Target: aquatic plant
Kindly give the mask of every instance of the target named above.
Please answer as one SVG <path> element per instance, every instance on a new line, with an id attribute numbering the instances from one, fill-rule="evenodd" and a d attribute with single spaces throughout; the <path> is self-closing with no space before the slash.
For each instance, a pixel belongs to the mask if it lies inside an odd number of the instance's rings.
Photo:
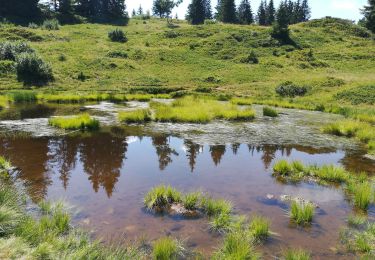
<path id="1" fill-rule="evenodd" d="M 95 130 L 99 128 L 99 121 L 93 118 L 88 114 L 81 114 L 81 115 L 70 117 L 54 117 L 49 119 L 49 124 L 52 126 L 64 129 L 71 130 L 75 130 L 79 129 L 84 130 L 86 129 L 91 130 Z"/>
<path id="2" fill-rule="evenodd" d="M 364 233 L 360 233 L 356 238 L 355 244 L 358 251 L 362 253 L 369 253 L 373 248 L 374 247 L 370 244 L 369 237 Z"/>
<path id="3" fill-rule="evenodd" d="M 290 217 L 296 224 L 301 225 L 307 225 L 311 223 L 312 222 L 315 211 L 315 207 L 310 203 L 299 203 L 295 201 L 293 201 L 291 205 L 290 213 Z"/>
<path id="4" fill-rule="evenodd" d="M 346 182 L 349 178 L 351 176 L 347 173 L 343 167 L 331 165 L 325 165 L 320 168 L 317 169 L 316 176 L 323 180 L 331 182 L 335 182 L 340 183 Z"/>
<path id="5" fill-rule="evenodd" d="M 327 125 L 323 128 L 323 132 L 329 134 L 338 135 L 336 136 L 354 137 L 357 131 L 360 130 L 363 125 L 361 122 L 352 120 L 341 120 L 343 121 L 339 121 L 331 123 Z"/>
<path id="6" fill-rule="evenodd" d="M 154 259 L 159 260 L 166 260 L 177 259 L 179 255 L 180 253 L 181 255 L 181 247 L 176 240 L 173 239 L 169 237 L 159 239 L 153 243 L 153 250 L 152 254 Z"/>
<path id="7" fill-rule="evenodd" d="M 232 221 L 232 216 L 229 214 L 225 214 L 219 214 L 214 216 L 211 220 L 209 224 L 210 224 L 210 230 L 220 233 L 224 233 L 230 230 Z"/>
<path id="8" fill-rule="evenodd" d="M 362 215 L 356 214 L 354 215 L 350 215 L 348 218 L 348 225 L 354 227 L 359 227 L 365 224 L 367 219 L 367 217 Z"/>
<path id="9" fill-rule="evenodd" d="M 176 203 L 181 202 L 181 200 L 182 196 L 180 192 L 170 186 L 160 185 L 153 188 L 145 195 L 144 200 L 145 207 L 151 210 L 154 209 L 158 210 L 162 210 L 168 206 L 172 203 Z"/>
<path id="10" fill-rule="evenodd" d="M 128 111 L 123 111 L 118 114 L 118 117 L 120 121 L 128 123 L 138 123 L 147 122 L 151 120 L 151 115 L 149 110 L 145 109 L 138 109 L 140 110 Z"/>
<path id="11" fill-rule="evenodd" d="M 281 174 L 279 175 L 286 176 L 292 173 L 293 170 L 291 166 L 287 160 L 279 160 L 278 163 L 277 161 L 273 167 L 273 168 L 274 173 Z"/>
<path id="12" fill-rule="evenodd" d="M 213 199 L 209 197 L 202 197 L 201 202 L 201 206 L 204 212 L 209 216 L 216 216 L 220 214 L 230 214 L 232 211 L 232 205 L 229 201 L 221 199 Z"/>
<path id="13" fill-rule="evenodd" d="M 263 107 L 263 114 L 264 116 L 273 117 L 278 117 L 278 112 L 274 109 L 270 107 Z"/>
<path id="14" fill-rule="evenodd" d="M 223 244 L 219 250 L 214 254 L 213 259 L 221 260 L 228 259 L 232 260 L 239 259 L 247 259 L 252 260 L 259 259 L 259 255 L 255 251 L 252 244 L 243 232 L 230 232 L 225 236 Z"/>
<path id="15" fill-rule="evenodd" d="M 183 122 L 200 123 L 207 123 L 215 119 L 221 119 L 235 121 L 245 121 L 253 119 L 255 116 L 255 112 L 251 109 L 246 109 L 242 110 L 233 104 L 225 103 L 221 103 L 215 100 L 197 98 L 189 96 L 175 100 L 171 105 L 156 102 L 151 102 L 150 105 L 155 113 L 155 120 L 163 122 L 178 122 L 185 123 Z"/>
<path id="16" fill-rule="evenodd" d="M 354 190 L 353 191 L 354 201 L 354 205 L 358 208 L 363 210 L 367 210 L 371 202 L 372 198 L 372 187 L 370 183 L 366 182 L 362 183 L 360 183 L 356 185 Z"/>
<path id="17" fill-rule="evenodd" d="M 37 99 L 37 95 L 34 91 L 24 90 L 16 90 L 18 91 L 13 91 L 8 93 L 8 96 L 11 101 L 15 103 L 22 103 L 35 102 Z"/>
<path id="18" fill-rule="evenodd" d="M 182 203 L 185 209 L 189 210 L 193 210 L 197 208 L 196 207 L 198 203 L 201 196 L 202 195 L 198 192 L 194 192 L 192 193 L 188 193 L 183 196 Z"/>
<path id="19" fill-rule="evenodd" d="M 301 249 L 289 249 L 283 252 L 283 256 L 285 260 L 310 260 L 311 258 L 311 256 L 308 252 Z"/>
<path id="20" fill-rule="evenodd" d="M 260 241 L 266 239 L 269 235 L 269 227 L 270 223 L 269 220 L 261 216 L 254 216 L 251 220 L 251 221 L 249 225 L 249 230 L 251 237 L 253 237 L 255 241 Z"/>

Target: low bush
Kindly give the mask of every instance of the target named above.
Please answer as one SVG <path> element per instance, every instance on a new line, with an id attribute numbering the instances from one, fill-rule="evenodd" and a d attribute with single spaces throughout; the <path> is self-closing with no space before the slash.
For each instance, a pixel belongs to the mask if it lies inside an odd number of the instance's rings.
<path id="1" fill-rule="evenodd" d="M 180 35 L 179 33 L 173 30 L 169 30 L 164 33 L 164 34 L 166 38 L 173 39 L 179 37 Z"/>
<path id="2" fill-rule="evenodd" d="M 0 75 L 2 75 L 12 73 L 15 71 L 15 63 L 13 61 L 5 60 L 0 60 Z"/>
<path id="3" fill-rule="evenodd" d="M 49 20 L 45 20 L 42 25 L 41 28 L 47 30 L 59 30 L 60 26 L 58 20 L 56 19 L 51 19 Z"/>
<path id="4" fill-rule="evenodd" d="M 307 88 L 303 86 L 298 86 L 293 83 L 289 81 L 278 86 L 275 90 L 277 94 L 283 97 L 289 97 L 304 96 L 307 92 Z"/>
<path id="5" fill-rule="evenodd" d="M 107 56 L 113 58 L 120 58 L 127 59 L 129 56 L 127 52 L 121 51 L 111 51 L 107 53 Z"/>
<path id="6" fill-rule="evenodd" d="M 123 30 L 116 28 L 108 33 L 108 35 L 109 39 L 113 42 L 119 42 L 124 43 L 128 41 L 128 39 L 123 31 Z"/>
<path id="7" fill-rule="evenodd" d="M 354 105 L 363 104 L 367 104 L 371 105 L 375 104 L 375 85 L 370 85 L 366 86 L 362 86 L 352 89 L 344 91 L 341 92 L 336 95 L 336 99 L 349 101 Z"/>
<path id="8" fill-rule="evenodd" d="M 16 70 L 17 74 L 17 79 L 24 82 L 26 84 L 44 85 L 49 82 L 54 80 L 51 66 L 43 61 L 40 57 L 33 53 L 21 53 L 17 58 Z"/>
<path id="9" fill-rule="evenodd" d="M 0 43 L 0 60 L 5 60 L 16 61 L 17 58 L 20 54 L 25 53 L 33 53 L 34 51 L 27 43 L 19 41 L 17 42 L 11 42 L 8 41 Z"/>
<path id="10" fill-rule="evenodd" d="M 263 107 L 263 114 L 264 116 L 273 117 L 278 117 L 278 112 L 274 109 L 270 107 Z"/>
<path id="11" fill-rule="evenodd" d="M 259 62 L 259 61 L 258 57 L 254 51 L 251 51 L 249 55 L 244 58 L 241 59 L 241 63 L 256 64 L 260 63 Z"/>
<path id="12" fill-rule="evenodd" d="M 82 114 L 82 115 L 70 117 L 58 117 L 50 118 L 48 123 L 52 126 L 64 129 L 71 130 L 75 130 L 79 129 L 83 130 L 87 129 L 88 130 L 97 130 L 99 127 L 99 121 L 95 119 L 91 118 L 92 117 L 88 114 Z"/>

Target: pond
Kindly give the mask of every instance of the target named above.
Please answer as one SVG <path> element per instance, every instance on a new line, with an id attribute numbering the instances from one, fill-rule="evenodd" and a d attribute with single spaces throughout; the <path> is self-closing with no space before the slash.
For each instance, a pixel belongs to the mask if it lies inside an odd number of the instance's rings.
<path id="1" fill-rule="evenodd" d="M 371 174 L 375 173 L 375 162 L 363 157 L 365 150 L 361 145 L 349 140 L 320 134 L 320 126 L 335 119 L 339 116 L 316 112 L 281 109 L 280 118 L 271 119 L 258 116 L 254 122 L 242 123 L 214 122 L 206 125 L 192 124 L 173 124 L 151 123 L 144 125 L 124 125 L 117 122 L 115 114 L 118 110 L 131 109 L 145 104 L 132 103 L 130 107 L 108 103 L 101 103 L 82 107 L 78 105 L 20 105 L 1 112 L 0 154 L 10 159 L 20 170 L 18 177 L 25 185 L 26 191 L 34 202 L 44 199 L 51 200 L 63 199 L 75 208 L 74 223 L 107 242 L 120 241 L 130 243 L 144 239 L 151 240 L 168 235 L 181 239 L 188 248 L 210 255 L 220 244 L 222 237 L 209 231 L 208 221 L 204 218 L 187 219 L 177 215 L 154 215 L 143 208 L 143 197 L 150 188 L 160 184 L 168 184 L 183 191 L 201 190 L 217 198 L 224 198 L 233 202 L 236 213 L 250 216 L 255 214 L 267 216 L 271 221 L 272 237 L 260 249 L 266 257 L 272 257 L 282 249 L 291 246 L 311 250 L 314 257 L 329 258 L 337 257 L 336 249 L 338 244 L 340 228 L 346 225 L 347 217 L 353 210 L 340 188 L 321 186 L 314 183 L 288 184 L 278 182 L 272 175 L 272 165 L 280 159 L 299 160 L 306 164 L 336 164 L 357 172 L 365 171 Z M 90 133 L 74 132 L 68 133 L 48 127 L 47 116 L 75 113 L 83 110 L 88 111 L 99 119 L 103 126 L 100 131 Z M 319 205 L 312 227 L 298 228 L 292 225 L 287 214 L 289 206 L 279 198 L 283 195 L 301 197 Z M 369 217 L 375 217 L 375 208 L 370 208 Z M 257 114 L 261 116 L 261 107 L 256 106 Z"/>

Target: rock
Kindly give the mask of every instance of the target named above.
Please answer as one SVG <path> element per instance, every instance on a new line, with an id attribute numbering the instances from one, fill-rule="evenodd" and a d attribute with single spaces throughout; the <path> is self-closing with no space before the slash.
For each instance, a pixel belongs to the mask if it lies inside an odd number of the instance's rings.
<path id="1" fill-rule="evenodd" d="M 266 197 L 266 198 L 270 200 L 275 199 L 275 195 L 271 194 L 267 194 Z"/>
<path id="2" fill-rule="evenodd" d="M 301 204 L 310 204 L 314 206 L 315 208 L 319 208 L 319 206 L 315 203 L 300 197 L 293 197 L 289 195 L 281 195 L 280 197 L 281 201 L 288 202 L 290 202 L 294 201 Z"/>

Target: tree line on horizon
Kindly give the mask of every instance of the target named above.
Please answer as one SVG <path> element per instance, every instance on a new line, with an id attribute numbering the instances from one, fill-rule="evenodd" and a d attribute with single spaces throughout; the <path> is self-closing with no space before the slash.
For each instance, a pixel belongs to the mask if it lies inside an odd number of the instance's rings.
<path id="1" fill-rule="evenodd" d="M 30 22 L 37 22 L 46 19 L 56 18 L 62 23 L 77 23 L 85 21 L 91 22 L 121 24 L 126 25 L 129 20 L 129 15 L 126 9 L 126 5 L 125 0 L 50 0 L 46 1 L 36 0 L 1 0 L 0 11 L 0 21 L 5 19 L 15 23 L 26 24 Z M 190 0 L 191 2 L 188 7 L 186 18 L 192 25 L 202 24 L 207 20 L 216 20 L 225 23 L 244 24 L 246 25 L 256 23 L 263 26 L 267 26 L 274 25 L 278 17 L 282 19 L 282 23 L 293 24 L 309 20 L 311 13 L 308 0 L 282 0 L 278 8 L 275 7 L 274 0 L 262 0 L 256 12 L 253 11 L 250 0 L 242 0 L 237 7 L 234 0 L 218 0 L 215 13 L 212 10 L 211 0 Z M 183 0 L 153 0 L 152 14 L 157 17 L 164 18 L 170 18 L 173 9 L 183 2 Z M 375 0 L 368 0 L 368 3 L 361 11 L 364 17 L 359 23 L 375 33 Z M 141 5 L 137 13 L 134 9 L 132 14 L 150 17 L 150 10 L 144 14 Z"/>

